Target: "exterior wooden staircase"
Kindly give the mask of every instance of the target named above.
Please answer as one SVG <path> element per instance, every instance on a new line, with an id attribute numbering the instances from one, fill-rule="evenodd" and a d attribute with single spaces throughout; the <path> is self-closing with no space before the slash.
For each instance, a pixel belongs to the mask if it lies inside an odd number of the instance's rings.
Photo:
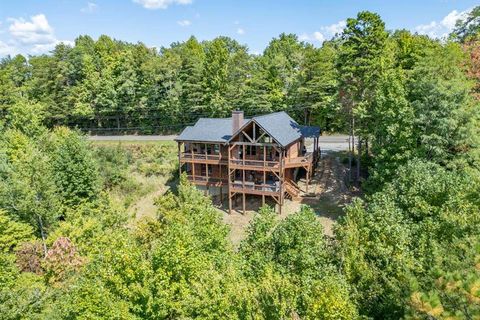
<path id="1" fill-rule="evenodd" d="M 301 191 L 297 184 L 296 183 L 292 181 L 285 181 L 284 184 L 286 193 L 286 197 L 291 199 L 295 201 L 297 201 L 301 199 Z"/>

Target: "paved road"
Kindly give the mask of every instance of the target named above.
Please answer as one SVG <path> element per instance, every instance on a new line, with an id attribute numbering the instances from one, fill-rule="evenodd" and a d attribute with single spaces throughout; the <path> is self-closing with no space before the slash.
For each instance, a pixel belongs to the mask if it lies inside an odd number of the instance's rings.
<path id="1" fill-rule="evenodd" d="M 341 151 L 348 150 L 348 136 L 346 135 L 335 135 L 331 136 L 321 136 L 319 139 L 319 145 L 322 151 L 328 151 L 326 152 L 333 151 Z"/>
<path id="2" fill-rule="evenodd" d="M 177 135 L 132 135 L 110 136 L 97 136 L 89 136 L 89 140 L 94 141 L 171 141 L 175 139 Z M 348 136 L 344 135 L 333 135 L 331 136 L 321 136 L 319 140 L 320 148 L 325 151 L 339 151 L 348 149 Z"/>
<path id="3" fill-rule="evenodd" d="M 105 136 L 91 135 L 93 136 L 89 136 L 89 140 L 94 141 L 170 141 L 174 140 L 177 136 L 178 135 L 132 135 L 110 136 Z"/>

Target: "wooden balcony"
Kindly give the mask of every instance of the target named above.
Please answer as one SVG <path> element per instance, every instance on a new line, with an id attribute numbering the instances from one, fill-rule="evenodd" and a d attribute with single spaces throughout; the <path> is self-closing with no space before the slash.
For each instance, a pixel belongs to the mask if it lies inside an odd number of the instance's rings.
<path id="1" fill-rule="evenodd" d="M 244 183 L 241 181 L 235 181 L 230 183 L 230 191 L 232 192 L 252 194 L 261 195 L 269 195 L 278 196 L 280 192 L 280 186 L 277 184 L 258 184 L 253 182 L 245 181 Z"/>
<path id="2" fill-rule="evenodd" d="M 267 161 L 251 159 L 244 159 L 246 160 L 238 159 L 230 159 L 230 168 L 236 169 L 255 170 L 275 171 L 279 171 L 280 167 L 280 162 L 278 161 Z"/>
<path id="3" fill-rule="evenodd" d="M 286 158 L 285 161 L 285 168 L 303 167 L 308 166 L 312 164 L 314 160 L 314 153 L 310 152 L 308 152 L 303 156 L 292 158 Z"/>
<path id="4" fill-rule="evenodd" d="M 216 177 L 196 176 L 189 174 L 188 173 L 187 178 L 191 183 L 192 183 L 196 185 L 213 186 L 218 186 L 227 185 L 228 183 L 228 179 L 224 179 Z"/>
<path id="5" fill-rule="evenodd" d="M 182 152 L 180 155 L 180 161 L 183 162 L 197 163 L 208 164 L 225 164 L 225 166 L 228 162 L 228 158 L 223 156 L 222 154 L 210 154 L 200 153 Z"/>

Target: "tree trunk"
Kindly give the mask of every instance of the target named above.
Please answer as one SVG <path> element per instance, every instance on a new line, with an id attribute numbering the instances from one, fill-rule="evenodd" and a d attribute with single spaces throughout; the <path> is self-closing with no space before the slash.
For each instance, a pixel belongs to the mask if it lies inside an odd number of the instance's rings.
<path id="1" fill-rule="evenodd" d="M 352 179 L 352 172 L 351 174 L 352 168 L 352 151 L 351 144 L 352 138 L 351 131 L 352 133 L 351 126 L 351 122 L 350 124 L 350 131 L 348 139 L 348 143 L 349 157 L 349 183 L 351 183 Z"/>
<path id="2" fill-rule="evenodd" d="M 352 114 L 351 127 L 351 141 L 352 139 L 351 146 L 350 163 L 350 169 L 349 167 L 350 174 L 349 172 L 350 182 L 352 181 L 352 159 L 355 155 L 355 119 L 353 115 Z"/>
<path id="3" fill-rule="evenodd" d="M 41 234 L 42 242 L 44 253 L 44 257 L 48 256 L 47 255 L 47 251 L 46 242 L 44 231 L 42 220 L 40 215 L 37 215 Z"/>
<path id="4" fill-rule="evenodd" d="M 358 142 L 358 150 L 357 163 L 356 172 L 357 170 L 356 176 L 357 184 L 360 185 L 360 176 L 361 158 L 361 140 L 359 137 Z"/>

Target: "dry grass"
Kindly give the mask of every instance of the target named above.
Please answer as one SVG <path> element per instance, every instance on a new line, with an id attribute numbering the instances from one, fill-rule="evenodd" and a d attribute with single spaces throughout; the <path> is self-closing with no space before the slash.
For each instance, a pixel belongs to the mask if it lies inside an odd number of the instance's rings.
<path id="1" fill-rule="evenodd" d="M 177 170 L 177 150 L 173 141 L 91 141 L 92 145 L 97 149 L 97 156 L 102 159 L 101 164 L 104 166 L 105 178 L 108 182 L 112 177 L 116 177 L 110 185 L 109 191 L 113 199 L 125 207 L 132 217 L 135 220 L 143 216 L 155 216 L 156 208 L 153 201 L 168 190 L 167 182 L 173 178 L 174 174 Z"/>

